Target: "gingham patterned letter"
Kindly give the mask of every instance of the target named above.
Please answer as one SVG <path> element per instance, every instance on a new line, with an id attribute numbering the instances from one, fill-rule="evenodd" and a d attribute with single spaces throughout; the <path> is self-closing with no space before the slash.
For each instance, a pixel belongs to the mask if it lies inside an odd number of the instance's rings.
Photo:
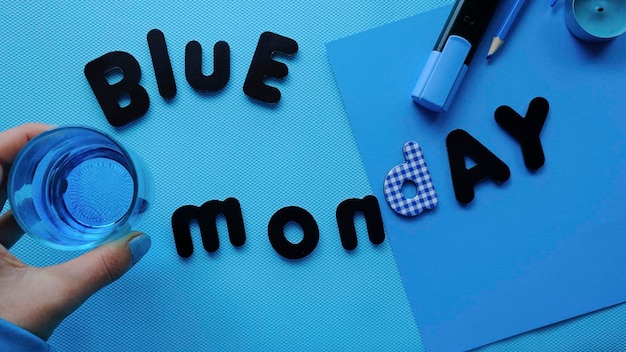
<path id="1" fill-rule="evenodd" d="M 418 143 L 410 141 L 403 145 L 403 152 L 406 162 L 396 166 L 390 170 L 385 179 L 384 184 L 384 193 L 386 201 L 393 211 L 401 215 L 408 216 L 415 216 L 420 214 L 426 209 L 432 209 L 438 204 L 438 199 L 421 149 Z M 414 184 L 417 190 L 415 197 L 408 199 L 402 191 L 402 189 L 406 182 L 410 182 Z"/>

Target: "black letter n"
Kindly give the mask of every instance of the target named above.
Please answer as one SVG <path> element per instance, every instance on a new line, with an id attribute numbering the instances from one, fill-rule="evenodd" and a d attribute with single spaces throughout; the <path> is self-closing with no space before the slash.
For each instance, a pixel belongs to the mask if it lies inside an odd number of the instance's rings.
<path id="1" fill-rule="evenodd" d="M 365 218 L 367 230 L 370 241 L 374 244 L 379 244 L 383 242 L 385 237 L 383 222 L 377 198 L 371 195 L 367 195 L 364 199 L 348 199 L 339 204 L 336 211 L 336 217 L 342 245 L 346 250 L 352 250 L 356 248 L 357 244 L 357 237 L 354 220 L 356 213 L 359 212 L 363 214 Z"/>
<path id="2" fill-rule="evenodd" d="M 139 83 L 141 72 L 139 64 L 133 56 L 126 52 L 115 51 L 106 54 L 86 64 L 84 71 L 86 77 L 109 123 L 113 126 L 117 127 L 125 125 L 141 117 L 147 112 L 149 105 L 149 98 L 146 91 Z M 107 74 L 117 69 L 123 74 L 122 80 L 110 85 L 107 79 Z M 125 97 L 129 98 L 130 103 L 124 107 L 120 106 L 119 101 Z"/>
<path id="3" fill-rule="evenodd" d="M 193 252 L 193 245 L 191 236 L 190 225 L 193 220 L 197 221 L 200 231 L 203 245 L 206 251 L 211 252 L 215 252 L 219 247 L 219 241 L 217 225 L 217 216 L 221 214 L 225 217 L 229 234 L 231 244 L 238 247 L 245 243 L 245 231 L 240 204 L 236 198 L 229 198 L 223 201 L 213 200 L 205 203 L 200 207 L 188 205 L 179 208 L 172 214 L 172 228 L 178 255 L 185 258 L 190 257 Z"/>

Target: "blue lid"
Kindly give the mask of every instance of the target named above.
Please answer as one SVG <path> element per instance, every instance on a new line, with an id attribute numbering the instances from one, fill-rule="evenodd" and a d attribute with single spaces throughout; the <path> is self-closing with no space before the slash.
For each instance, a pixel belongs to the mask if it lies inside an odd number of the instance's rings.
<path id="1" fill-rule="evenodd" d="M 442 112 L 447 111 L 460 84 L 468 68 L 464 62 L 471 48 L 471 44 L 465 39 L 459 36 L 453 35 L 448 38 L 442 51 L 432 51 L 420 76 L 412 93 L 413 100 L 418 104 L 430 110 L 437 112 Z"/>

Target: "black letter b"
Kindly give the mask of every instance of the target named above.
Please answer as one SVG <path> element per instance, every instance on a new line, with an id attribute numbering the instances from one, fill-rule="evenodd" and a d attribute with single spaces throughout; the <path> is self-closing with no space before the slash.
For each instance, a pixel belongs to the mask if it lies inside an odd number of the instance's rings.
<path id="1" fill-rule="evenodd" d="M 127 52 L 115 51 L 106 54 L 86 64 L 84 71 L 86 77 L 109 123 L 113 126 L 117 127 L 125 125 L 141 117 L 147 112 L 149 105 L 149 97 L 145 89 L 138 84 L 141 76 L 141 70 L 139 64 L 135 58 Z M 116 69 L 120 70 L 123 75 L 121 80 L 109 85 L 106 74 Z M 120 99 L 126 97 L 131 101 L 128 105 L 122 107 L 119 103 Z"/>

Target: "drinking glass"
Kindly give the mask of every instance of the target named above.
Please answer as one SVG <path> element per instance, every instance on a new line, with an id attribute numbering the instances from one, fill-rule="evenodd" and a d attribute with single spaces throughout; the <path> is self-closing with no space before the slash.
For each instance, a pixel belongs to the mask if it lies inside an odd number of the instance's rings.
<path id="1" fill-rule="evenodd" d="M 21 149 L 9 171 L 8 188 L 8 197 L 13 214 L 18 223 L 26 233 L 52 247 L 60 249 L 77 250 L 88 249 L 126 234 L 141 221 L 150 207 L 152 202 L 153 182 L 149 170 L 141 160 L 108 135 L 87 127 L 72 126 L 55 128 L 44 132 L 34 138 Z"/>

